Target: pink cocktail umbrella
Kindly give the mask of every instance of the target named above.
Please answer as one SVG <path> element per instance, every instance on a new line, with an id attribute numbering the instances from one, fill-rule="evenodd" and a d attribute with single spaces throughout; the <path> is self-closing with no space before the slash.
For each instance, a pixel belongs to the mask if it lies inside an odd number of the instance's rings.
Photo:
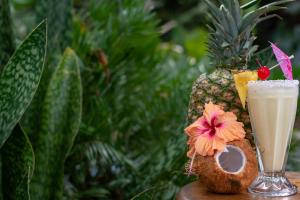
<path id="1" fill-rule="evenodd" d="M 284 76 L 289 80 L 293 80 L 292 68 L 291 59 L 295 57 L 293 55 L 289 57 L 288 55 L 287 55 L 280 49 L 274 44 L 270 42 L 271 44 L 272 50 L 273 48 L 273 52 L 275 55 L 276 59 L 279 64 L 274 66 L 271 68 L 269 69 L 272 69 L 278 66 L 278 65 L 280 66 L 282 71 L 283 71 Z"/>

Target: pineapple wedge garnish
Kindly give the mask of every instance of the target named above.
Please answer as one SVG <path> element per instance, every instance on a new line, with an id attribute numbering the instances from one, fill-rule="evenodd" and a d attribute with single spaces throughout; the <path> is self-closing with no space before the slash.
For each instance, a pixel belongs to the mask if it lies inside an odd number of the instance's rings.
<path id="1" fill-rule="evenodd" d="M 235 86 L 238 92 L 238 94 L 244 109 L 245 109 L 246 101 L 248 90 L 248 89 L 247 83 L 250 81 L 256 81 L 258 78 L 257 71 L 245 71 L 243 72 L 242 72 L 235 74 L 234 75 Z"/>

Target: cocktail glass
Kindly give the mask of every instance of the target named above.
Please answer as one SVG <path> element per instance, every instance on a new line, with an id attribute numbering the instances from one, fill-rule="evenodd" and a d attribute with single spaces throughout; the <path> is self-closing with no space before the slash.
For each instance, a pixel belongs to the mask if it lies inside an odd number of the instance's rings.
<path id="1" fill-rule="evenodd" d="M 273 80 L 269 81 L 250 81 L 248 84 L 248 94 L 247 101 L 250 118 L 256 146 L 259 166 L 259 175 L 247 190 L 251 193 L 266 196 L 289 196 L 297 193 L 297 187 L 291 184 L 289 180 L 285 176 L 285 170 L 289 147 L 290 145 L 297 108 L 297 102 L 299 90 L 299 82 L 296 80 Z"/>

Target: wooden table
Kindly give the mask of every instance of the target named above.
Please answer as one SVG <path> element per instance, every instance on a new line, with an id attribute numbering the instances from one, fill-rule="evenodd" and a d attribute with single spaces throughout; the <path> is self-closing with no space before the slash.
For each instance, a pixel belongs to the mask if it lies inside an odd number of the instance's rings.
<path id="1" fill-rule="evenodd" d="M 278 200 L 300 200 L 300 173 L 292 172 L 287 172 L 287 176 L 291 182 L 299 188 L 299 193 L 293 196 L 285 197 L 267 198 L 255 196 L 245 191 L 244 193 L 240 194 L 232 195 L 220 194 L 216 194 L 208 192 L 207 192 L 205 188 L 199 181 L 193 182 L 185 186 L 181 189 L 177 195 L 177 200 L 263 200 L 267 199 Z"/>

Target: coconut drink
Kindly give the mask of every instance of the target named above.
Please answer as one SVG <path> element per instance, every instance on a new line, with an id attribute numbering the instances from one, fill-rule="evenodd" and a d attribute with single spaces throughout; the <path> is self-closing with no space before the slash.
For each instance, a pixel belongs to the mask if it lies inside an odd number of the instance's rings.
<path id="1" fill-rule="evenodd" d="M 248 83 L 248 104 L 252 126 L 254 130 L 256 146 L 257 146 L 258 155 L 260 170 L 260 174 L 249 188 L 249 192 L 266 196 L 287 196 L 295 194 L 297 190 L 296 186 L 292 185 L 284 175 L 285 173 L 285 167 L 295 119 L 297 107 L 299 84 L 298 80 L 272 80 L 268 81 L 255 81 Z"/>
<path id="2" fill-rule="evenodd" d="M 250 115 L 251 123 L 254 133 L 257 152 L 259 163 L 259 175 L 248 189 L 249 192 L 254 194 L 268 197 L 289 196 L 297 193 L 297 187 L 292 184 L 285 175 L 285 168 L 292 136 L 296 114 L 299 90 L 299 80 L 293 80 L 293 73 L 291 60 L 294 56 L 288 56 L 281 50 L 275 44 L 271 43 L 272 49 L 278 63 L 278 64 L 269 69 L 267 66 L 260 67 L 257 75 L 261 77 L 262 81 L 251 81 L 247 83 L 248 90 L 247 95 L 247 102 Z M 259 73 L 260 69 L 269 70 L 277 67 L 280 66 L 286 80 L 266 80 L 268 77 Z"/>

